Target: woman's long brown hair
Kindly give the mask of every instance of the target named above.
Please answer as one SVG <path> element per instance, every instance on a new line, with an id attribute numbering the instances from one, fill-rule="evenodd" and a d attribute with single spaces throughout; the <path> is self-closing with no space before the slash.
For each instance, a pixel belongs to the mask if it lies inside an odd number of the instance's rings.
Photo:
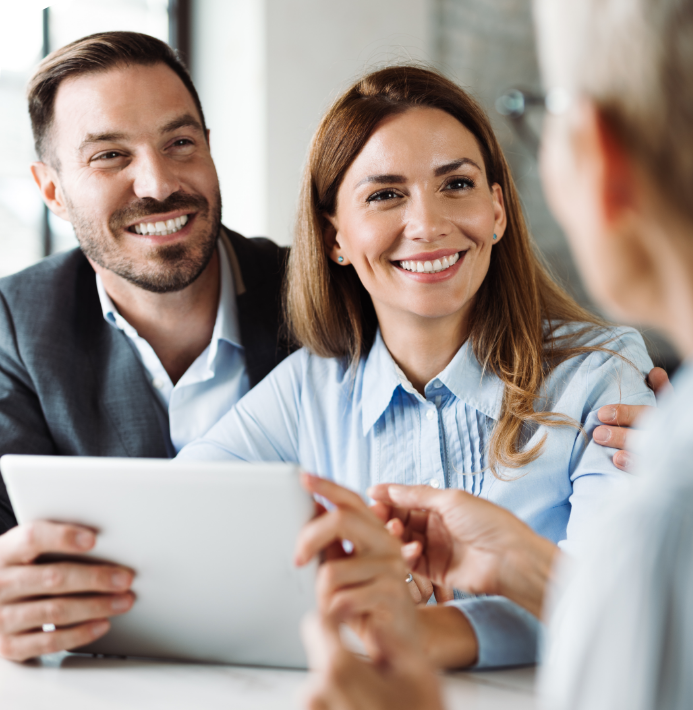
<path id="1" fill-rule="evenodd" d="M 352 266 L 340 267 L 328 259 L 323 236 L 327 215 L 335 214 L 337 193 L 345 173 L 383 118 L 417 107 L 439 108 L 456 118 L 476 137 L 485 163 L 489 186 L 498 183 L 503 191 L 508 223 L 503 239 L 493 247 L 488 273 L 477 294 L 470 324 L 470 342 L 478 362 L 505 383 L 502 410 L 491 439 L 488 464 L 495 473 L 499 467 L 520 468 L 540 456 L 546 436 L 526 451 L 521 446 L 523 425 L 579 426 L 565 415 L 543 411 L 540 405 L 542 386 L 553 367 L 579 353 L 605 349 L 604 345 L 580 346 L 588 335 L 606 324 L 578 305 L 551 277 L 534 250 L 511 173 L 487 116 L 478 103 L 457 85 L 436 72 L 416 66 L 392 66 L 367 75 L 352 86 L 328 110 L 313 139 L 303 179 L 296 229 L 287 272 L 285 302 L 287 323 L 296 342 L 322 357 L 343 357 L 354 365 L 370 350 L 378 323 L 371 299 Z M 558 335 L 555 330 L 568 322 L 581 325 L 569 335 Z"/>

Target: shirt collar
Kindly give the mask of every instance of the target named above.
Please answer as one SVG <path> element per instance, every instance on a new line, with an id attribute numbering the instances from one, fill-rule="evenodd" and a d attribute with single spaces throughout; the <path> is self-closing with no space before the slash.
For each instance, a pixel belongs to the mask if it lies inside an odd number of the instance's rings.
<path id="1" fill-rule="evenodd" d="M 500 417 L 504 388 L 501 381 L 491 373 L 483 371 L 467 341 L 460 349 L 449 364 L 434 380 L 439 380 L 457 398 L 496 421 Z M 423 397 L 416 391 L 392 358 L 378 330 L 364 367 L 363 382 L 362 412 L 363 434 L 367 434 L 389 405 L 398 386 L 405 391 L 422 401 Z M 432 388 L 433 379 L 425 388 L 426 395 L 440 394 L 442 390 Z"/>
<path id="2" fill-rule="evenodd" d="M 228 253 L 223 240 L 219 239 L 217 243 L 220 269 L 220 297 L 210 347 L 208 363 L 212 363 L 217 354 L 219 340 L 224 340 L 238 347 L 242 347 L 238 317 L 235 285 Z M 122 316 L 106 291 L 100 275 L 96 274 L 97 289 L 104 319 L 110 324 L 120 329 L 131 338 L 138 337 L 137 331 Z"/>

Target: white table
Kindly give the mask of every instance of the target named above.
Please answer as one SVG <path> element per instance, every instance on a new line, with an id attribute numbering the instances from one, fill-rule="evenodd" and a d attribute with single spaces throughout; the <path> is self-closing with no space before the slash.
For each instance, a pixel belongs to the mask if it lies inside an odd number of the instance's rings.
<path id="1" fill-rule="evenodd" d="M 247 710 L 301 709 L 301 689 L 307 677 L 307 672 L 283 670 L 95 657 L 60 653 L 24 665 L 0 660 L 0 707 L 9 710 L 165 710 L 235 708 Z M 445 675 L 444 680 L 448 708 L 464 710 L 534 710 L 536 706 L 534 691 L 534 668 L 479 672 L 458 672 Z"/>

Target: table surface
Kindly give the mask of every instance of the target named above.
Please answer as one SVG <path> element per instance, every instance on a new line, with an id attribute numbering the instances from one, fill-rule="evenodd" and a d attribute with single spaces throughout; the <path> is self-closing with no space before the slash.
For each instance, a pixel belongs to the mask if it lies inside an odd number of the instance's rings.
<path id="1" fill-rule="evenodd" d="M 22 665 L 0 660 L 0 694 L 2 707 L 13 710 L 124 710 L 173 710 L 195 708 L 240 708 L 244 710 L 301 709 L 301 690 L 309 674 L 303 671 L 99 657 L 62 653 L 50 655 Z M 493 671 L 448 673 L 443 678 L 448 708 L 464 710 L 536 709 L 534 688 L 535 674 L 533 667 Z"/>

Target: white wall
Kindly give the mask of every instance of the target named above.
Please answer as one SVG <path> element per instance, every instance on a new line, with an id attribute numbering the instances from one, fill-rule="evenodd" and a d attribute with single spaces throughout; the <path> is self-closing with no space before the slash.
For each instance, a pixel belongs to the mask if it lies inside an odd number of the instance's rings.
<path id="1" fill-rule="evenodd" d="M 193 4 L 193 44 L 192 71 L 212 133 L 212 150 L 220 176 L 225 224 L 247 235 L 266 234 L 279 243 L 289 243 L 302 167 L 310 138 L 328 104 L 363 71 L 387 62 L 411 59 L 435 62 L 432 0 L 398 0 L 394 3 L 366 0 L 195 0 Z"/>

